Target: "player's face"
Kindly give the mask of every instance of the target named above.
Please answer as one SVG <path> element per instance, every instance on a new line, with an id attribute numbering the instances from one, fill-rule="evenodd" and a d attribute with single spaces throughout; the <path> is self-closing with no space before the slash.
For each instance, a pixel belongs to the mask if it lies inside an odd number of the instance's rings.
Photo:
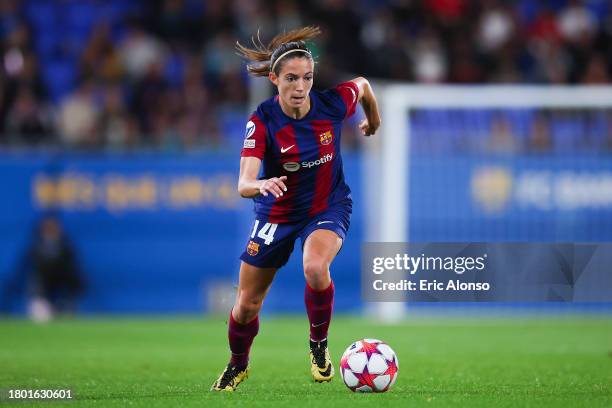
<path id="1" fill-rule="evenodd" d="M 270 74 L 270 80 L 277 86 L 280 98 L 283 104 L 286 108 L 299 110 L 309 107 L 309 103 L 308 96 L 313 84 L 313 73 L 314 65 L 312 59 L 301 57 L 296 57 L 284 62 L 278 77 L 273 73 Z"/>

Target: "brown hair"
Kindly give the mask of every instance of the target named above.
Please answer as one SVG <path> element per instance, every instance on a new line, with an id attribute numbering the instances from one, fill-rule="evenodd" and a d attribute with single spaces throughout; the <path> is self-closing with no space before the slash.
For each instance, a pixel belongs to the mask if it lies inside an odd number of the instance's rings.
<path id="1" fill-rule="evenodd" d="M 247 64 L 247 69 L 250 74 L 256 76 L 267 76 L 273 66 L 275 74 L 279 75 L 282 65 L 282 61 L 296 57 L 306 57 L 312 59 L 309 49 L 306 46 L 305 41 L 317 37 L 321 32 L 318 26 L 308 26 L 302 28 L 296 29 L 276 35 L 267 45 L 264 45 L 259 38 L 259 31 L 256 37 L 250 38 L 254 48 L 248 48 L 244 46 L 237 41 L 236 46 L 239 55 L 254 63 Z M 284 56 L 277 62 L 277 58 L 282 55 L 291 50 L 298 50 Z"/>

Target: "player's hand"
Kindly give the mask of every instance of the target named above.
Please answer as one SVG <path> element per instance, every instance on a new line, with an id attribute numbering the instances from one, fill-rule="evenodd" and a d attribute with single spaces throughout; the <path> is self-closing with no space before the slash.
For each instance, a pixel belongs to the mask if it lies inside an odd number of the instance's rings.
<path id="1" fill-rule="evenodd" d="M 380 122 L 376 123 L 371 123 L 367 120 L 369 119 L 364 119 L 359 125 L 359 127 L 364 135 L 366 136 L 370 136 L 374 134 L 380 125 Z"/>
<path id="2" fill-rule="evenodd" d="M 260 194 L 267 197 L 270 192 L 277 198 L 284 195 L 282 194 L 288 190 L 284 182 L 287 180 L 287 176 L 282 176 L 280 177 L 274 177 L 269 179 L 263 180 L 259 188 Z"/>

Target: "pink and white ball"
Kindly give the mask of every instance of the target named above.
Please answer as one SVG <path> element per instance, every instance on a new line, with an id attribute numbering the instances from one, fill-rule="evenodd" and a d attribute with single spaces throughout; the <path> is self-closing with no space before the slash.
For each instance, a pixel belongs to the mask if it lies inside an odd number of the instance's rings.
<path id="1" fill-rule="evenodd" d="M 355 392 L 386 392 L 391 388 L 397 379 L 399 367 L 399 362 L 395 353 L 390 346 L 380 340 L 374 339 L 362 339 L 350 345 L 343 354 L 340 363 L 340 370 L 342 378 L 346 386 L 351 390 Z"/>

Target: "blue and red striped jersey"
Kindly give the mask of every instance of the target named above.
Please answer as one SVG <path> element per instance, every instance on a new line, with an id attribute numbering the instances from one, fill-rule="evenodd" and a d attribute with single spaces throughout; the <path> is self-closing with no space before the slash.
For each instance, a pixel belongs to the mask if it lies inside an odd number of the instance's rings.
<path id="1" fill-rule="evenodd" d="M 354 113 L 358 98 L 358 86 L 352 82 L 344 82 L 334 88 L 323 91 L 310 90 L 311 109 L 303 118 L 296 120 L 286 115 L 282 110 L 277 96 L 264 101 L 250 117 L 246 127 L 244 145 L 241 153 L 241 157 L 257 157 L 263 161 L 262 178 L 287 176 L 286 184 L 288 191 L 278 198 L 271 194 L 267 196 L 259 195 L 254 199 L 257 217 L 272 223 L 295 222 L 310 217 L 343 200 L 350 200 L 350 190 L 345 182 L 341 156 L 341 133 L 342 121 Z"/>

